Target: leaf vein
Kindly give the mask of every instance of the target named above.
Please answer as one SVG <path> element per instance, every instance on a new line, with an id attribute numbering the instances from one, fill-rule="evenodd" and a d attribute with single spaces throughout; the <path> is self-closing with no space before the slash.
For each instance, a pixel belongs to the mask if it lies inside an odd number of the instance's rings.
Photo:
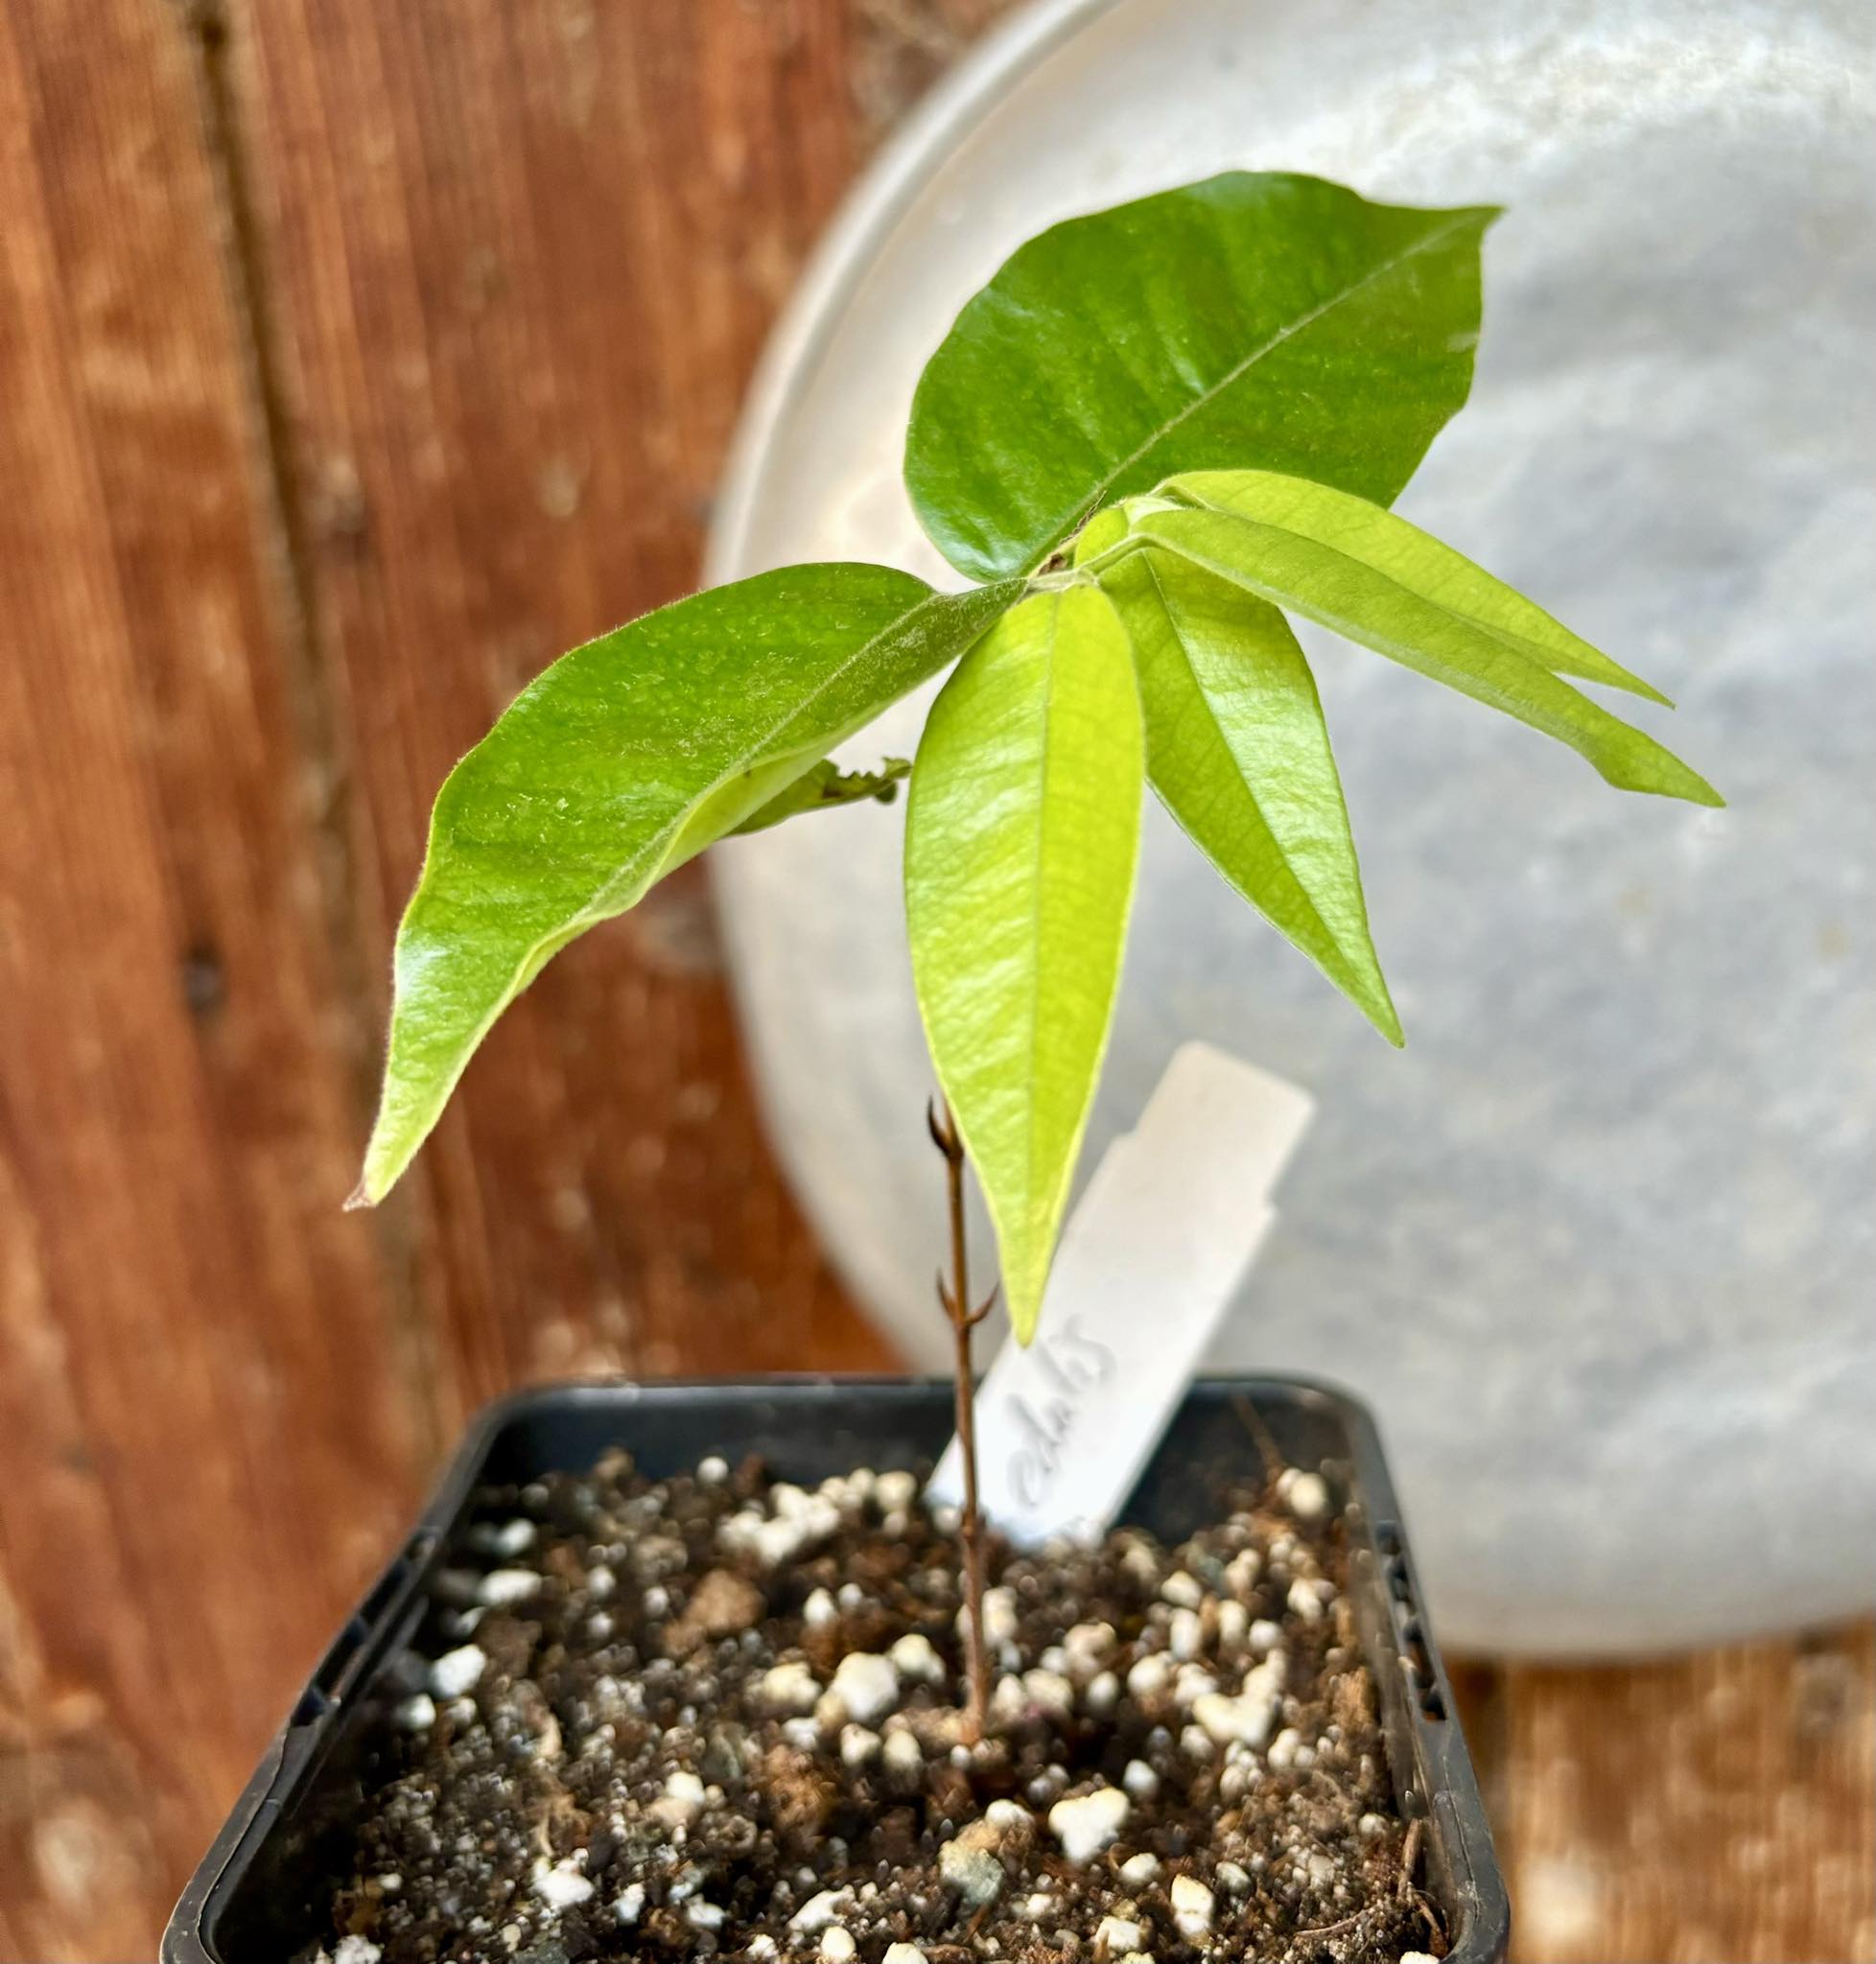
<path id="1" fill-rule="evenodd" d="M 1190 661 L 1184 634 L 1180 629 L 1151 549 L 1143 553 L 1143 562 L 1207 717 L 1235 769 L 1237 780 L 1258 822 L 1276 852 L 1278 860 L 1341 967 L 1349 968 L 1340 941 L 1281 842 L 1265 812 L 1255 786 L 1238 764 L 1225 729 Z M 1265 911 L 1254 896 L 1247 896 L 1260 910 Z"/>
<path id="2" fill-rule="evenodd" d="M 1121 477 L 1148 455 L 1173 432 L 1208 406 L 1278 347 L 1307 330 L 1338 307 L 1474 222 L 1475 215 L 1468 211 L 1422 235 L 1400 252 L 1375 266 L 1355 282 L 1330 295 L 1293 321 L 1281 325 L 1215 382 L 1194 397 L 1113 467 L 1092 492 L 1061 519 L 1037 563 L 1044 563 L 1085 516 L 1091 515 Z"/>

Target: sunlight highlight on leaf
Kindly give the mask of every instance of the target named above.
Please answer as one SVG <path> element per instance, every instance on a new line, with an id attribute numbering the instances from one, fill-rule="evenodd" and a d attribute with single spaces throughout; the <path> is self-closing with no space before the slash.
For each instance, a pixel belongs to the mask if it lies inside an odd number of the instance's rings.
<path id="1" fill-rule="evenodd" d="M 905 889 L 915 984 L 934 1064 L 987 1200 L 998 1238 L 1004 1296 L 1020 1340 L 1032 1336 L 1110 1030 L 1136 874 L 1144 743 L 1130 644 L 1111 602 L 1092 585 L 1034 595 L 1002 617 L 958 666 L 934 704 L 914 764 L 907 816 Z"/>

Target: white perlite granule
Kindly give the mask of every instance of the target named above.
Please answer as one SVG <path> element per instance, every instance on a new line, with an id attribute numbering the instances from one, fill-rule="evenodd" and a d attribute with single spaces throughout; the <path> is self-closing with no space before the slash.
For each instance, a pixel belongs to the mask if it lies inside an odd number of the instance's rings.
<path id="1" fill-rule="evenodd" d="M 1192 1941 L 1202 1939 L 1210 1929 L 1214 1908 L 1214 1895 L 1208 1886 L 1188 1875 L 1178 1875 L 1171 1882 L 1169 1895 L 1175 1922 L 1182 1935 Z"/>
<path id="2" fill-rule="evenodd" d="M 870 1726 L 895 1708 L 900 1698 L 900 1675 L 892 1659 L 884 1655 L 856 1651 L 841 1657 L 829 1689 L 853 1722 Z"/>
<path id="3" fill-rule="evenodd" d="M 591 1899 L 595 1892 L 595 1884 L 584 1873 L 584 1858 L 582 1854 L 551 1864 L 543 1858 L 536 1860 L 531 1881 L 533 1892 L 555 1912 L 580 1905 Z"/>
<path id="4" fill-rule="evenodd" d="M 465 1695 L 479 1684 L 489 1661 L 480 1646 L 468 1644 L 448 1652 L 434 1661 L 430 1669 L 429 1689 L 437 1698 L 452 1699 Z"/>
<path id="5" fill-rule="evenodd" d="M 1061 1844 L 1067 1859 L 1077 1864 L 1084 1863 L 1114 1843 L 1129 1816 L 1130 1805 L 1128 1794 L 1117 1789 L 1103 1786 L 1089 1793 L 1058 1801 L 1050 1808 L 1047 1818 L 1049 1829 Z"/>
<path id="6" fill-rule="evenodd" d="M 495 1570 L 482 1577 L 477 1590 L 477 1601 L 485 1607 L 503 1606 L 528 1600 L 540 1592 L 544 1585 L 544 1577 L 530 1570 L 510 1568 Z"/>

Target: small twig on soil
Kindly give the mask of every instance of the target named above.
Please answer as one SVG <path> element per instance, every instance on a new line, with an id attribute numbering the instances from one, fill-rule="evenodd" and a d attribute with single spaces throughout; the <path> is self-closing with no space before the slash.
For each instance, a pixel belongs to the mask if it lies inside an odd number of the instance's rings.
<path id="1" fill-rule="evenodd" d="M 965 1742 L 975 1745 L 983 1738 L 987 1715 L 988 1667 L 983 1616 L 983 1573 L 974 1420 L 974 1387 L 971 1352 L 971 1334 L 995 1303 L 996 1290 L 973 1309 L 970 1307 L 964 1184 L 965 1150 L 948 1104 L 941 1101 L 927 1108 L 929 1134 L 946 1160 L 950 1237 L 950 1278 L 938 1277 L 938 1298 L 953 1329 L 955 1422 L 962 1464 L 964 1494 L 959 1526 L 961 1566 L 968 1623 L 966 1645 L 968 1689 L 963 1717 Z"/>
<path id="2" fill-rule="evenodd" d="M 1424 1831 L 1422 1821 L 1416 1819 L 1409 1823 L 1402 1843 L 1399 1873 L 1396 1879 L 1396 1892 L 1402 1899 L 1410 1902 L 1435 1938 L 1444 1938 L 1444 1924 L 1436 1907 L 1414 1879 L 1419 1865 L 1419 1852 Z"/>
<path id="3" fill-rule="evenodd" d="M 1396 1884 L 1397 1892 L 1403 1896 L 1415 1891 L 1414 1876 L 1418 1866 L 1419 1853 L 1423 1832 L 1422 1822 L 1418 1818 L 1409 1822 L 1402 1841 L 1399 1874 Z"/>
<path id="4" fill-rule="evenodd" d="M 1289 1940 L 1291 1947 L 1307 1939 L 1317 1939 L 1331 1936 L 1352 1929 L 1363 1921 L 1368 1912 L 1365 1908 L 1330 1924 L 1292 1932 Z"/>

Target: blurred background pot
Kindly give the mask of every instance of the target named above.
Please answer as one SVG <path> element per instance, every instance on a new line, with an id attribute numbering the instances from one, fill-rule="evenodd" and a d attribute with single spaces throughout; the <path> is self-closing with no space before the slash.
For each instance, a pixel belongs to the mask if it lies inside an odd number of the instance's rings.
<path id="1" fill-rule="evenodd" d="M 1876 1596 L 1876 1343 L 1867 1302 L 1876 1074 L 1870 869 L 1876 767 L 1868 697 L 1876 443 L 1864 342 L 1876 307 L 1876 50 L 1862 3 L 1713 7 L 1691 0 L 1497 6 L 1483 0 L 1085 0 L 1032 9 L 964 65 L 876 168 L 828 242 L 769 352 L 717 515 L 712 579 L 810 557 L 876 558 L 956 584 L 918 531 L 899 481 L 900 447 L 916 373 L 958 306 L 1020 239 L 1051 220 L 1232 166 L 1313 170 L 1388 200 L 1509 205 L 1486 246 L 1486 328 L 1472 406 L 1439 441 L 1400 508 L 1530 593 L 1681 701 L 1671 740 L 1732 800 L 1723 814 L 1609 797 L 1575 760 L 1390 666 L 1308 634 L 1343 766 L 1381 949 L 1410 1038 L 1399 1058 L 1229 894 L 1157 809 L 1150 809 L 1130 963 L 1089 1160 L 1132 1119 L 1178 1041 L 1201 1036 L 1306 1085 L 1321 1110 L 1278 1197 L 1282 1218 L 1213 1354 L 1214 1367 L 1333 1374 L 1378 1406 L 1448 1641 L 1509 1651 L 1606 1653 L 1709 1641 L 1855 1612 Z M 940 1195 L 922 1119 L 929 1080 L 903 943 L 899 807 L 785 827 L 715 855 L 726 932 L 765 1106 L 787 1170 L 849 1281 L 915 1363 L 940 1365 L 947 1337 L 929 1299 Z M 923 697 L 850 748 L 855 761 L 914 748 Z"/>

